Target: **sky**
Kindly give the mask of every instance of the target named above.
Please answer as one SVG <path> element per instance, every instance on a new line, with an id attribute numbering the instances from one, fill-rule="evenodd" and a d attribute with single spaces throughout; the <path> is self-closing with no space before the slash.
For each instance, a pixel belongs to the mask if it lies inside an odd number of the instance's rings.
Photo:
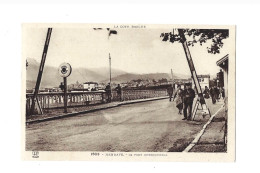
<path id="1" fill-rule="evenodd" d="M 79 27 L 59 28 L 54 27 L 52 33 L 46 60 L 46 65 L 54 66 L 58 68 L 61 63 L 65 62 L 70 63 L 72 67 L 82 67 L 90 69 L 93 68 L 108 67 L 109 63 L 108 57 L 110 52 L 112 60 L 112 67 L 121 70 L 132 73 L 139 73 L 143 74 L 148 73 L 158 73 L 156 72 L 170 73 L 172 68 L 174 74 L 180 74 L 191 75 L 181 43 L 175 43 L 163 42 L 159 35 L 163 32 L 171 32 L 172 28 L 154 29 L 117 29 L 117 35 L 112 34 L 109 38 L 107 29 L 101 30 L 94 30 L 90 28 Z M 207 43 L 202 46 L 198 44 L 193 47 L 189 47 L 193 59 L 197 74 L 209 74 L 215 76 L 219 69 L 216 64 L 216 61 L 228 54 L 229 39 L 224 40 L 224 45 L 219 54 L 214 55 L 207 53 L 206 47 L 210 45 Z M 31 27 L 23 27 L 23 37 L 22 42 L 23 50 L 22 55 L 26 58 L 32 58 L 39 62 L 41 61 L 42 54 L 47 32 L 47 28 Z"/>

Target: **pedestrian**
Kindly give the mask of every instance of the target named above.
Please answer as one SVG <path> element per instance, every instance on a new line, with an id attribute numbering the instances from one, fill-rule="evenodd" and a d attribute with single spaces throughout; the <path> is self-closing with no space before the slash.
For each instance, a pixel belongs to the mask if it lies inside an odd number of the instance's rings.
<path id="1" fill-rule="evenodd" d="M 107 102 L 110 103 L 111 101 L 111 87 L 109 82 L 105 89 L 106 94 L 107 98 Z"/>
<path id="2" fill-rule="evenodd" d="M 216 102 L 215 96 L 215 92 L 214 87 L 211 87 L 210 90 L 210 96 L 212 100 L 212 104 L 215 104 Z"/>
<path id="3" fill-rule="evenodd" d="M 225 91 L 224 87 L 221 87 L 221 94 L 224 101 L 225 95 Z"/>
<path id="4" fill-rule="evenodd" d="M 184 110 L 183 109 L 184 114 L 184 118 L 181 120 L 191 120 L 192 113 L 192 109 L 193 101 L 195 97 L 195 91 L 192 89 L 190 84 L 186 84 L 186 87 L 183 92 L 183 96 Z"/>
<path id="5" fill-rule="evenodd" d="M 214 88 L 215 92 L 215 99 L 219 102 L 220 95 L 220 91 L 218 87 L 216 87 Z"/>
<path id="6" fill-rule="evenodd" d="M 177 86 L 177 90 L 176 90 L 173 98 L 173 102 L 176 97 L 176 107 L 177 107 L 179 111 L 178 114 L 182 114 L 183 104 L 183 97 L 182 93 L 183 95 L 183 90 L 181 89 L 181 85 L 179 85 Z"/>
<path id="7" fill-rule="evenodd" d="M 167 88 L 167 92 L 169 96 L 169 100 L 171 103 L 171 101 L 173 97 L 173 86 L 171 85 Z"/>
<path id="8" fill-rule="evenodd" d="M 117 96 L 120 102 L 121 100 L 122 102 L 122 89 L 119 83 L 118 86 L 115 88 L 117 92 Z"/>
<path id="9" fill-rule="evenodd" d="M 206 99 L 208 99 L 210 94 L 210 92 L 207 86 L 205 86 L 205 90 L 203 92 L 205 100 Z"/>

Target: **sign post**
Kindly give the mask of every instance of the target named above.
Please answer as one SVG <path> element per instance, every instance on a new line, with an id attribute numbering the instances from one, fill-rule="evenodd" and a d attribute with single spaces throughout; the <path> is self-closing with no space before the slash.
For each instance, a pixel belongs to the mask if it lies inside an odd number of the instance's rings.
<path id="1" fill-rule="evenodd" d="M 67 77 L 62 78 L 64 79 L 64 113 L 67 113 Z"/>
<path id="2" fill-rule="evenodd" d="M 71 74 L 72 70 L 71 65 L 68 63 L 62 63 L 59 67 L 58 71 L 59 71 L 60 76 L 63 77 L 64 83 L 64 113 L 65 113 L 69 112 L 67 110 L 67 101 L 68 103 L 67 94 L 67 77 Z"/>

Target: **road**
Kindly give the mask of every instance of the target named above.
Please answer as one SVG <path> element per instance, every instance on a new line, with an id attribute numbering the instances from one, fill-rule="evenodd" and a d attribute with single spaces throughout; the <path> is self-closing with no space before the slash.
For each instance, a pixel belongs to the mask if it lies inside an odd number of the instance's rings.
<path id="1" fill-rule="evenodd" d="M 202 116 L 197 116 L 195 121 L 182 121 L 183 116 L 178 114 L 178 110 L 175 106 L 175 102 L 170 102 L 164 98 L 164 100 L 152 101 L 122 106 L 118 107 L 77 116 L 73 117 L 56 120 L 33 124 L 31 124 L 26 127 L 26 150 L 45 151 L 105 151 L 138 152 L 165 152 L 170 151 L 174 152 L 183 151 L 194 138 L 208 119 L 210 116 L 206 116 L 203 120 Z M 220 104 L 210 105 L 212 115 L 220 106 Z"/>

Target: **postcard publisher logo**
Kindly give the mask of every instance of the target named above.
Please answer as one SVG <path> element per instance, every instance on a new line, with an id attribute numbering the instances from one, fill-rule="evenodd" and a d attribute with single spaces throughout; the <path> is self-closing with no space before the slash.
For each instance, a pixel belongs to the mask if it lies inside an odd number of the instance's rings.
<path id="1" fill-rule="evenodd" d="M 39 152 L 37 151 L 32 151 L 32 158 L 39 158 Z"/>

